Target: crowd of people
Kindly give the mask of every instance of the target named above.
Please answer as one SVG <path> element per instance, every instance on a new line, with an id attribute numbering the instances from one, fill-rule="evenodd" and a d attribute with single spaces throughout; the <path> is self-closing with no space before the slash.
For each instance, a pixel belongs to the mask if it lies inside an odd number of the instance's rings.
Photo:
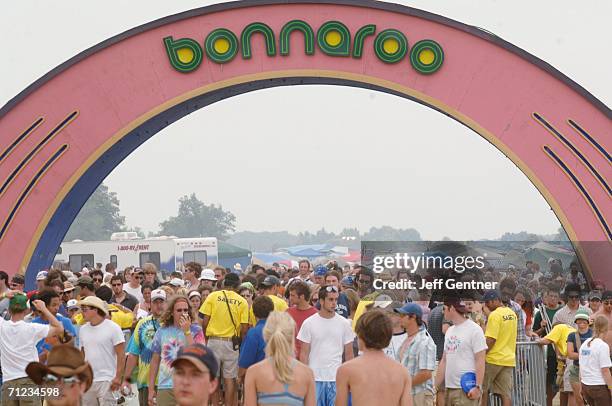
<path id="1" fill-rule="evenodd" d="M 303 259 L 295 269 L 278 265 L 228 269 L 218 266 L 206 268 L 192 261 L 163 281 L 154 263 L 119 270 L 112 264 L 78 272 L 53 270 L 38 272 L 36 289 L 26 293 L 24 276 L 0 273 L 0 351 L 3 405 L 40 404 L 43 397 L 48 405 L 114 405 L 133 402 L 148 406 L 185 405 L 427 405 L 485 405 L 494 396 L 505 406 L 513 404 L 513 394 L 525 389 L 516 385 L 515 374 L 531 374 L 535 368 L 546 368 L 546 404 L 551 405 L 558 394 L 560 405 L 609 405 L 612 385 L 610 353 L 612 322 L 612 292 L 595 280 L 589 287 L 575 262 L 565 270 L 557 260 L 549 260 L 549 269 L 541 272 L 537 264 L 528 262 L 523 269 L 485 270 L 479 278 L 499 282 L 496 289 L 482 292 L 444 292 L 443 296 L 427 290 L 378 291 L 373 288 L 376 275 L 364 265 L 340 266 L 333 261 L 315 266 Z M 517 361 L 520 342 L 546 349 L 546 365 L 530 365 Z M 434 274 L 395 272 L 392 278 L 427 279 Z"/>

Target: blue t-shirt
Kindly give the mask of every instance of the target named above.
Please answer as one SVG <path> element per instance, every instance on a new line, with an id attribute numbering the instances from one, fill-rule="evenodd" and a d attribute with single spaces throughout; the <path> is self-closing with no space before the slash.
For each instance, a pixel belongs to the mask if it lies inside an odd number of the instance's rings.
<path id="1" fill-rule="evenodd" d="M 75 326 L 72 323 L 70 319 L 65 317 L 58 313 L 56 317 L 62 324 L 65 332 L 69 334 L 73 337 L 75 337 L 75 345 L 76 343 L 77 334 Z M 38 354 L 42 354 L 43 350 L 50 351 L 52 347 L 50 344 L 45 342 L 45 339 L 41 339 L 36 345 Z M 43 324 L 49 324 L 49 321 L 43 320 L 41 317 L 37 317 L 32 320 L 32 323 Z"/>
<path id="2" fill-rule="evenodd" d="M 242 343 L 239 354 L 238 364 L 240 368 L 247 368 L 256 363 L 263 360 L 265 357 L 265 350 L 266 344 L 263 337 L 263 329 L 267 319 L 260 319 L 253 328 L 249 329 Z"/>
<path id="3" fill-rule="evenodd" d="M 573 333 L 570 333 L 567 339 L 568 344 L 569 342 L 573 343 L 574 348 L 574 352 L 579 353 L 579 348 L 577 345 L 575 332 L 571 332 Z M 593 333 L 591 329 L 589 328 L 587 332 L 583 334 L 579 334 L 580 336 L 581 345 L 588 339 L 592 337 Z M 574 360 L 574 365 L 579 366 L 579 362 L 578 360 Z"/>

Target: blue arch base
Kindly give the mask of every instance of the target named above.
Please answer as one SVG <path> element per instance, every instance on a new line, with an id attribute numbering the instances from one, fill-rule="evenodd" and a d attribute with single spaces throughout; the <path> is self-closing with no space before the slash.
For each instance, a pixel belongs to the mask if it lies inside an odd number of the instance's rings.
<path id="1" fill-rule="evenodd" d="M 36 284 L 35 277 L 40 270 L 49 268 L 52 264 L 57 251 L 69 228 L 83 206 L 96 189 L 120 162 L 141 145 L 158 132 L 183 117 L 201 108 L 227 98 L 257 90 L 283 86 L 306 85 L 332 85 L 356 87 L 379 91 L 410 99 L 434 109 L 454 119 L 453 117 L 435 107 L 401 93 L 382 87 L 360 82 L 342 79 L 314 77 L 292 77 L 272 79 L 250 82 L 229 87 L 205 94 L 186 101 L 171 108 L 150 119 L 129 133 L 107 151 L 84 173 L 61 203 L 46 227 L 27 267 L 26 274 L 26 289 L 35 289 Z"/>

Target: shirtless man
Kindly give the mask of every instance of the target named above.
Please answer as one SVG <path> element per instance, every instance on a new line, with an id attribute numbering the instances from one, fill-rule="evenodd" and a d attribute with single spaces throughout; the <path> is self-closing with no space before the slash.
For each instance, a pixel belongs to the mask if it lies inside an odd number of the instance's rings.
<path id="1" fill-rule="evenodd" d="M 369 406 L 384 405 L 412 406 L 411 386 L 410 377 L 407 370 L 402 365 L 386 356 L 383 350 L 389 345 L 392 335 L 392 324 L 388 316 L 378 310 L 373 310 L 364 314 L 358 319 L 355 331 L 359 340 L 359 348 L 364 354 L 344 364 L 338 369 L 336 380 L 336 406 L 347 406 L 349 401 L 349 387 L 352 398 L 352 405 L 358 406 L 365 405 Z M 372 388 L 384 388 L 384 391 L 372 390 Z"/>

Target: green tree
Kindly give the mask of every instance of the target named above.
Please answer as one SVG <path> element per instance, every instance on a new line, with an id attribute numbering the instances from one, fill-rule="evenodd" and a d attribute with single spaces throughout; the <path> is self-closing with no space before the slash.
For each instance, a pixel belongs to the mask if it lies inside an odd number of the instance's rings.
<path id="1" fill-rule="evenodd" d="M 207 205 L 198 199 L 194 193 L 189 196 L 184 196 L 179 199 L 179 207 L 177 216 L 173 216 L 160 223 L 160 234 L 165 235 L 174 235 L 180 237 L 216 237 L 221 240 L 226 240 L 231 232 L 235 231 L 235 224 L 236 218 L 231 212 L 223 210 L 221 206 Z"/>
<path id="2" fill-rule="evenodd" d="M 421 241 L 421 237 L 419 232 L 415 228 L 401 229 L 396 229 L 392 227 L 388 226 L 383 226 L 379 228 L 375 227 L 371 227 L 369 231 L 362 236 L 362 240 L 369 241 Z"/>
<path id="3" fill-rule="evenodd" d="M 94 192 L 82 208 L 67 233 L 64 239 L 66 241 L 71 241 L 77 239 L 88 241 L 108 240 L 113 232 L 125 230 L 125 217 L 120 215 L 119 201 L 115 192 L 110 192 L 106 185 L 101 184 Z"/>

